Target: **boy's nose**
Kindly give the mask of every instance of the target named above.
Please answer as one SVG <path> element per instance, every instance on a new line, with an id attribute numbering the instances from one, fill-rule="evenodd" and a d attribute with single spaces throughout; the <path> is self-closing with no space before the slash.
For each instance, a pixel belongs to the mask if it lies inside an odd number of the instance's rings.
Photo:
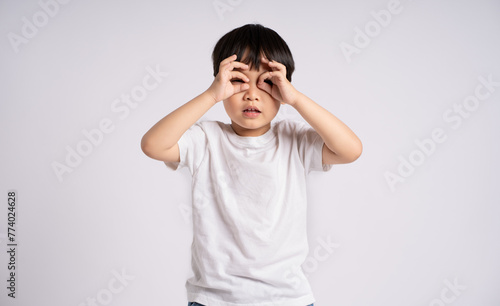
<path id="1" fill-rule="evenodd" d="M 257 84 L 249 84 L 250 88 L 245 91 L 244 100 L 251 100 L 249 101 L 258 100 L 256 101 L 260 100 L 260 92 L 259 94 L 260 89 L 255 85 Z"/>

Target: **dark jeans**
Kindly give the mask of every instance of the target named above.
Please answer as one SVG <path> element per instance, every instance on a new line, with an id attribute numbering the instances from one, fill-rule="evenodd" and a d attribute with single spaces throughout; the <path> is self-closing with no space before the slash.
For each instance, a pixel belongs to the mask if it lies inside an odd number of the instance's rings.
<path id="1" fill-rule="evenodd" d="M 188 306 L 206 306 L 195 302 L 188 302 Z M 309 306 L 314 306 L 314 304 L 309 304 L 311 305 L 306 305 Z"/>

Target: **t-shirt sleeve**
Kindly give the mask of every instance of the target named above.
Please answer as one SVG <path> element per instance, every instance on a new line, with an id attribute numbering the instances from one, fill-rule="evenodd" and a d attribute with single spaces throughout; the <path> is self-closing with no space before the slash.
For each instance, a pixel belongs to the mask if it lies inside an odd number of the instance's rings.
<path id="1" fill-rule="evenodd" d="M 304 166 L 306 173 L 313 171 L 329 171 L 333 165 L 322 163 L 322 153 L 324 142 L 320 136 L 313 128 L 306 124 L 302 122 L 298 122 L 296 126 L 296 133 L 298 149 L 299 156 Z"/>
<path id="2" fill-rule="evenodd" d="M 205 155 L 207 142 L 206 138 L 206 134 L 202 127 L 200 123 L 196 123 L 185 132 L 181 137 L 178 142 L 180 161 L 178 162 L 165 162 L 166 166 L 172 170 L 176 170 L 183 167 L 187 167 L 192 174 L 194 173 L 201 163 Z"/>

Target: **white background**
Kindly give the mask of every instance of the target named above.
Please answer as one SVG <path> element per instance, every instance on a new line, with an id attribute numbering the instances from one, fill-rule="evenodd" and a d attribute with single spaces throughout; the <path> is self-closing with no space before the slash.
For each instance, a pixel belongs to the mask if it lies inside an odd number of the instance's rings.
<path id="1" fill-rule="evenodd" d="M 191 223 L 189 219 L 190 183 L 187 173 L 169 171 L 162 163 L 145 157 L 140 148 L 140 138 L 154 123 L 207 88 L 213 79 L 210 54 L 217 40 L 228 31 L 247 23 L 260 23 L 277 31 L 288 42 L 296 62 L 293 85 L 341 119 L 355 131 L 364 143 L 363 155 L 354 164 L 335 166 L 329 173 L 312 173 L 309 180 L 309 233 L 311 254 L 308 260 L 309 278 L 319 306 L 386 306 L 449 305 L 500 306 L 500 214 L 499 187 L 500 86 L 479 92 L 486 97 L 461 117 L 453 110 L 475 94 L 481 76 L 500 83 L 500 2 L 493 0 L 406 0 L 399 2 L 398 10 L 385 26 L 375 25 L 373 12 L 386 11 L 390 1 L 251 1 L 247 0 L 151 1 L 72 1 L 66 4 L 49 5 L 50 17 L 37 1 L 0 1 L 0 141 L 0 305 L 90 306 L 93 298 L 96 305 L 186 305 L 184 282 L 191 275 L 190 264 Z M 7 190 L 17 189 L 17 218 L 16 299 L 8 298 Z M 90 148 L 77 166 L 57 177 L 53 163 L 65 164 L 69 149 L 83 148 L 86 140 L 83 132 L 99 128 L 99 122 L 106 118 L 115 129 Z M 169 74 L 127 114 L 112 109 L 114 101 L 138 88 L 147 74 L 147 66 Z M 358 29 L 371 35 L 359 52 L 347 56 L 342 52 L 341 43 L 361 46 Z M 327 258 L 314 256 L 322 238 L 340 245 Z M 431 137 L 434 129 L 441 129 L 443 142 L 427 146 L 427 154 L 415 143 Z M 204 119 L 228 121 L 221 104 L 208 111 Z M 13 43 L 12 36 L 22 37 L 35 16 L 39 27 L 20 43 Z M 301 120 L 293 110 L 284 105 L 278 119 Z M 402 178 L 391 185 L 386 178 L 388 172 Z M 418 163 L 411 172 L 402 161 Z M 121 272 L 129 278 L 120 282 Z"/>

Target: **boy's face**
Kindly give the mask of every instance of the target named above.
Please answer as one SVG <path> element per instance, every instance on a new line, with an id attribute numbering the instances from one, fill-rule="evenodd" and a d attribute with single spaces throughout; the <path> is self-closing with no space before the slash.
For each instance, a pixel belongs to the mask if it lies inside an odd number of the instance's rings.
<path id="1" fill-rule="evenodd" d="M 224 106 L 227 113 L 231 120 L 231 126 L 236 133 L 241 136 L 259 136 L 267 132 L 270 128 L 271 122 L 278 113 L 281 103 L 265 91 L 257 87 L 257 82 L 260 75 L 267 71 L 272 70 L 266 65 L 261 64 L 258 70 L 253 69 L 249 70 L 239 70 L 249 78 L 249 89 L 235 94 L 223 101 Z M 239 80 L 235 80 L 237 83 Z"/>

